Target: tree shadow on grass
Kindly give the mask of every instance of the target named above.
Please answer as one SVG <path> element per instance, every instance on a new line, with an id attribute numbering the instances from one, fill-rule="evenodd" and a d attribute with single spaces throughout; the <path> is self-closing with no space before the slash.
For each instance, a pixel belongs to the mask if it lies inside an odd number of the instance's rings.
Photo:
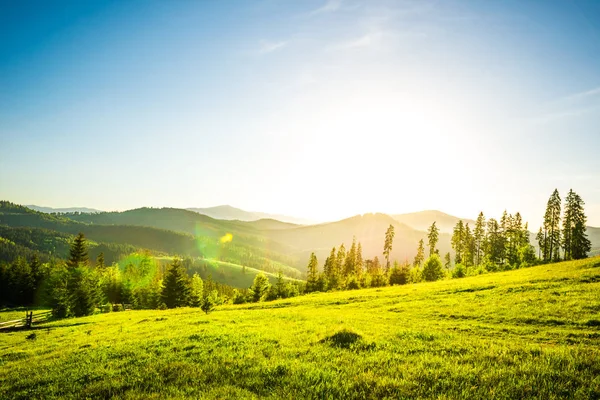
<path id="1" fill-rule="evenodd" d="M 15 327 L 0 329 L 0 334 L 5 333 L 20 331 L 32 331 L 41 330 L 39 331 L 48 330 L 46 331 L 54 330 L 58 328 L 63 328 L 79 326 L 84 325 L 91 324 L 91 322 L 83 322 L 63 323 L 56 325 L 51 325 L 53 326 L 47 325 L 51 322 L 57 322 L 56 321 L 48 321 L 44 323 L 34 324 L 32 327 L 28 328 L 24 326 Z"/>

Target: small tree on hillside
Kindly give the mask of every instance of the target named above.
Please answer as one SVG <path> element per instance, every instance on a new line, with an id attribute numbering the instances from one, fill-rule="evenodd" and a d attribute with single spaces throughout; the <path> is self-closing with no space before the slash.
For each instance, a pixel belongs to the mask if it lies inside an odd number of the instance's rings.
<path id="1" fill-rule="evenodd" d="M 316 256 L 314 252 L 312 252 L 310 258 L 309 263 L 307 269 L 307 275 L 306 292 L 313 292 L 318 290 L 319 282 L 318 261 Z"/>
<path id="2" fill-rule="evenodd" d="M 395 237 L 394 226 L 390 224 L 385 234 L 384 250 L 383 253 L 386 259 L 386 272 L 388 272 L 390 268 L 390 254 L 392 250 L 394 235 Z"/>
<path id="3" fill-rule="evenodd" d="M 436 253 L 436 246 L 439 240 L 439 228 L 437 228 L 435 220 L 428 230 L 428 235 L 429 255 L 431 256 Z"/>
<path id="4" fill-rule="evenodd" d="M 189 302 L 192 307 L 197 307 L 201 306 L 203 297 L 203 282 L 200 276 L 196 272 L 192 278 L 190 284 L 190 300 Z"/>
<path id="5" fill-rule="evenodd" d="M 414 266 L 419 268 L 422 264 L 424 260 L 424 241 L 422 238 L 419 242 L 417 253 L 414 260 Z"/>
<path id="6" fill-rule="evenodd" d="M 257 274 L 254 279 L 253 284 L 249 289 L 251 298 L 253 302 L 257 302 L 261 301 L 268 291 L 271 286 L 268 279 L 265 274 L 261 272 L 261 273 Z"/>
<path id="7" fill-rule="evenodd" d="M 87 265 L 89 260 L 86 241 L 85 237 L 83 233 L 79 233 L 76 237 L 70 249 L 69 259 L 67 265 L 71 268 L 75 268 L 81 265 Z"/>
<path id="8" fill-rule="evenodd" d="M 165 273 L 161 298 L 162 302 L 169 308 L 181 307 L 188 305 L 190 290 L 189 280 L 187 275 L 181 264 L 180 260 L 176 258 Z"/>
<path id="9" fill-rule="evenodd" d="M 444 273 L 443 268 L 441 260 L 437 254 L 433 254 L 433 255 L 429 257 L 426 261 L 424 265 L 422 275 L 423 273 L 423 279 L 427 281 L 434 281 L 444 278 Z"/>

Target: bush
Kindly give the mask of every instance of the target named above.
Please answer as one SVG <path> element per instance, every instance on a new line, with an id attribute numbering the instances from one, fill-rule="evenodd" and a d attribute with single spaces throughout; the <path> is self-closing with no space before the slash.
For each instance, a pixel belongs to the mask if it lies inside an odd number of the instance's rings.
<path id="1" fill-rule="evenodd" d="M 423 269 L 423 276 L 424 280 L 429 281 L 435 281 L 444 278 L 444 271 L 442 262 L 438 254 L 434 254 L 428 258 L 425 262 Z"/>
<path id="2" fill-rule="evenodd" d="M 346 289 L 351 290 L 359 289 L 360 288 L 360 284 L 356 276 L 354 275 L 352 275 L 348 277 L 346 284 Z"/>
<path id="3" fill-rule="evenodd" d="M 395 263 L 390 273 L 389 282 L 391 286 L 396 284 L 401 285 L 407 284 L 410 279 L 410 267 L 406 264 L 399 266 Z"/>
<path id="4" fill-rule="evenodd" d="M 452 278 L 462 278 L 466 276 L 466 269 L 464 265 L 462 264 L 456 264 L 454 269 L 452 271 Z"/>

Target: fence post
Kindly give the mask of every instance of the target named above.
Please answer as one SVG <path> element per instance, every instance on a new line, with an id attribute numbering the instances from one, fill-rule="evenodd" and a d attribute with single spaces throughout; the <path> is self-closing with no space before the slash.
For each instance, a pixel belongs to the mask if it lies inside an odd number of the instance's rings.
<path id="1" fill-rule="evenodd" d="M 29 312 L 26 312 L 26 326 L 28 329 L 31 328 L 33 316 L 33 311 Z"/>

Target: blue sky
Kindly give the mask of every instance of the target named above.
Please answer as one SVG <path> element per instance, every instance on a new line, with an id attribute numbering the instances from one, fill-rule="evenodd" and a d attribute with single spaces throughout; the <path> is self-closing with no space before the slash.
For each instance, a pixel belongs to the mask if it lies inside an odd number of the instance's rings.
<path id="1" fill-rule="evenodd" d="M 570 187 L 584 197 L 590 225 L 600 226 L 600 2 L 594 1 L 267 1 L 185 1 L 3 2 L 0 18 L 0 197 L 19 203 L 59 207 L 84 206 L 107 210 L 152 206 L 195 207 L 228 204 L 251 210 L 280 213 L 321 220 L 333 220 L 364 212 L 398 213 L 432 208 L 470 218 L 481 210 L 490 217 L 519 210 L 535 229 L 539 224 L 548 197 L 556 186 L 564 197 Z"/>

